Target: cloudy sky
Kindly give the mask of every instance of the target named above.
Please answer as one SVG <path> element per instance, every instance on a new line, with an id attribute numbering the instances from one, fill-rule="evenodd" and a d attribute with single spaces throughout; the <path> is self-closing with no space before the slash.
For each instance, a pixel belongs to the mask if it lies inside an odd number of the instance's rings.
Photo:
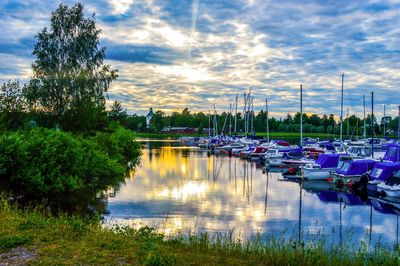
<path id="1" fill-rule="evenodd" d="M 375 112 L 383 112 L 383 104 L 387 105 L 387 113 L 395 116 L 400 100 L 400 2 L 395 0 L 377 1 L 366 1 L 325 0 L 307 1 L 282 0 L 278 1 L 258 0 L 112 0 L 89 1 L 84 0 L 85 12 L 89 15 L 95 12 L 98 25 L 102 30 L 101 42 L 107 49 L 107 62 L 119 71 L 120 76 L 110 89 L 110 99 L 121 101 L 130 113 L 145 113 L 150 106 L 168 112 L 180 110 L 188 106 L 190 110 L 207 112 L 215 104 L 218 111 L 227 110 L 237 94 L 241 95 L 239 109 L 243 108 L 243 92 L 252 86 L 255 110 L 264 109 L 265 97 L 269 98 L 271 114 L 279 116 L 299 110 L 299 85 L 304 85 L 304 107 L 306 112 L 329 113 L 339 114 L 341 74 L 345 73 L 345 108 L 349 108 L 351 113 L 362 113 L 362 95 L 366 95 L 369 104 L 371 91 L 375 91 Z M 31 54 L 37 33 L 49 23 L 50 13 L 58 7 L 59 1 L 45 0 L 1 0 L 0 8 L 0 82 L 10 79 L 28 80 L 31 74 L 30 66 L 33 60 Z M 71 6 L 74 1 L 62 1 Z"/>

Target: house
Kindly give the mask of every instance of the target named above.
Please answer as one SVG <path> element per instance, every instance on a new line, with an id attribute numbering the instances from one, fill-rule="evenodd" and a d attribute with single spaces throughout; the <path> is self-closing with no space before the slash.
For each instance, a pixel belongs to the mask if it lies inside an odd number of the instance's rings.
<path id="1" fill-rule="evenodd" d="M 152 119 L 154 115 L 153 110 L 154 109 L 150 108 L 149 112 L 146 116 L 145 119 L 146 117 L 146 127 L 149 128 L 150 126 L 151 119 Z"/>

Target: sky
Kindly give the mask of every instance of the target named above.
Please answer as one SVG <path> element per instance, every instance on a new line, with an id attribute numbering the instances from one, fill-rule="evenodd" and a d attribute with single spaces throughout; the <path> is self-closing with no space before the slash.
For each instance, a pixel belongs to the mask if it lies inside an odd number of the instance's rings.
<path id="1" fill-rule="evenodd" d="M 215 107 L 218 112 L 227 111 L 239 93 L 238 110 L 243 110 L 243 95 L 251 86 L 255 110 L 265 109 L 265 99 L 268 98 L 270 114 L 274 116 L 282 116 L 299 111 L 299 86 L 303 84 L 303 106 L 305 112 L 340 115 L 341 76 L 344 72 L 344 110 L 349 109 L 350 114 L 362 115 L 362 97 L 366 94 L 367 112 L 371 110 L 371 91 L 375 92 L 375 114 L 382 115 L 384 103 L 388 115 L 396 116 L 400 99 L 400 1 L 392 0 L 375 1 L 361 0 L 354 1 L 334 0 L 303 1 L 285 0 L 276 1 L 260 0 L 112 0 L 84 1 L 85 13 L 89 16 L 95 13 L 97 23 L 101 31 L 101 45 L 106 47 L 106 62 L 119 71 L 119 77 L 110 87 L 108 104 L 115 100 L 120 101 L 129 113 L 145 114 L 150 107 L 169 113 L 182 110 L 186 107 L 195 112 L 207 112 Z M 61 3 L 73 5 L 75 1 L 31 0 L 0 0 L 0 83 L 15 78 L 25 83 L 31 77 L 32 52 L 36 36 L 42 28 L 49 25 L 50 14 Z"/>

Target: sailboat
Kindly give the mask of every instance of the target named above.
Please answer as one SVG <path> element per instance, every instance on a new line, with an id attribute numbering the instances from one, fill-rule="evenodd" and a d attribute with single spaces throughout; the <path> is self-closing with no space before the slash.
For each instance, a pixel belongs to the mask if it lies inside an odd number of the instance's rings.
<path id="1" fill-rule="evenodd" d="M 299 170 L 301 166 L 303 166 L 307 164 L 315 162 L 315 161 L 311 159 L 307 159 L 303 157 L 303 126 L 302 122 L 303 114 L 303 87 L 304 86 L 300 85 L 300 149 L 297 153 L 297 158 L 290 158 L 282 161 L 282 166 L 287 167 L 289 167 L 288 171 L 284 172 L 282 176 L 288 177 L 293 176 L 297 176 Z"/>

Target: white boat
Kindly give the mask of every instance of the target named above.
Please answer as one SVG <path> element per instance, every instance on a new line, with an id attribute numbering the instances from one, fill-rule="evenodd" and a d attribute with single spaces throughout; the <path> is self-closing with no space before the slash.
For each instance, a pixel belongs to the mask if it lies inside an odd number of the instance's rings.
<path id="1" fill-rule="evenodd" d="M 265 156 L 265 158 L 267 166 L 272 167 L 280 167 L 282 163 L 282 161 L 286 159 L 287 155 L 288 151 L 289 153 L 291 149 L 286 147 L 287 148 L 282 149 L 274 148 L 269 148 L 266 153 Z"/>
<path id="2" fill-rule="evenodd" d="M 334 172 L 343 165 L 343 161 L 351 161 L 352 159 L 350 156 L 342 154 L 321 154 L 315 163 L 307 164 L 302 166 L 301 170 L 303 178 L 311 180 L 326 179 L 330 177 L 332 172 Z"/>
<path id="3" fill-rule="evenodd" d="M 240 149 L 245 147 L 246 146 L 242 144 L 237 142 L 234 142 L 223 146 L 217 147 L 215 149 L 215 153 L 220 153 L 224 152 L 228 153 L 232 151 L 234 149 Z"/>
<path id="4" fill-rule="evenodd" d="M 241 153 L 248 150 L 250 148 L 247 146 L 243 146 L 245 147 L 237 148 L 233 148 L 232 151 L 232 155 L 235 156 L 240 156 Z"/>
<path id="5" fill-rule="evenodd" d="M 263 157 L 265 157 L 266 153 L 268 150 L 268 148 L 264 146 L 257 146 L 249 155 L 249 159 L 254 161 L 255 160 L 259 160 Z"/>
<path id="6" fill-rule="evenodd" d="M 239 142 L 242 144 L 247 145 L 255 145 L 259 144 L 259 141 L 258 140 L 254 140 L 249 138 L 241 138 L 240 140 L 239 138 Z"/>
<path id="7" fill-rule="evenodd" d="M 377 185 L 377 192 L 384 197 L 400 198 L 400 171 L 397 171 L 396 173 L 385 181 Z"/>

